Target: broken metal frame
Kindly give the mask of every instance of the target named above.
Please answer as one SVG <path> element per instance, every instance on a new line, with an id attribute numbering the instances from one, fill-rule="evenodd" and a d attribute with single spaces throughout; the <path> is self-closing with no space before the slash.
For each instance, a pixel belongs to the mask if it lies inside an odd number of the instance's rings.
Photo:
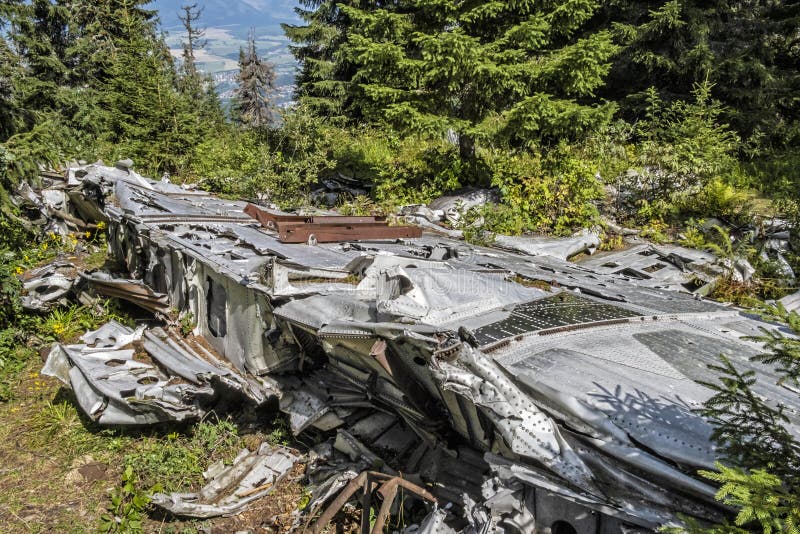
<path id="1" fill-rule="evenodd" d="M 312 245 L 319 243 L 331 243 L 350 240 L 392 239 L 415 238 L 422 236 L 421 228 L 414 226 L 390 226 L 383 216 L 323 216 L 313 215 L 305 216 L 276 213 L 259 208 L 252 204 L 247 204 L 243 211 L 260 222 L 265 227 L 276 232 L 280 241 L 284 243 L 305 243 Z"/>
<path id="2" fill-rule="evenodd" d="M 440 236 L 322 243 L 314 247 L 283 242 L 273 233 L 256 226 L 241 202 L 224 201 L 202 192 L 186 192 L 174 185 L 133 179 L 115 169 L 110 183 L 96 167 L 83 180 L 114 190 L 101 211 L 109 222 L 108 243 L 113 256 L 124 261 L 129 272 L 182 313 L 192 313 L 197 320 L 196 330 L 241 378 L 232 381 L 260 388 L 261 396 L 277 397 L 296 434 L 311 428 L 336 433 L 335 449 L 363 471 L 391 449 L 406 473 L 418 472 L 425 483 L 447 481 L 430 487 L 439 501 L 457 503 L 465 517 L 482 517 L 481 526 L 490 529 L 507 519 L 508 505 L 517 510 L 518 523 L 531 525 L 531 510 L 553 509 L 599 513 L 599 520 L 582 528 L 606 531 L 628 525 L 651 529 L 677 520 L 677 513 L 717 521 L 727 510 L 714 501 L 715 488 L 694 477 L 696 469 L 712 467 L 718 454 L 710 442 L 711 426 L 694 411 L 712 393 L 695 382 L 714 380 L 705 366 L 726 352 L 736 364 L 759 372 L 758 395 L 786 405 L 792 434 L 800 429 L 796 394 L 781 386 L 773 369 L 754 366 L 747 358 L 761 348 L 745 338 L 771 326 L 731 308 L 597 268 L 569 263 L 562 257 L 593 236 L 578 236 L 566 242 L 513 243 L 515 249 L 535 245 L 527 254 L 474 246 Z M 96 402 L 111 398 L 126 409 L 148 408 L 107 391 Z M 536 512 L 536 528 L 547 528 L 554 516 Z M 181 367 L 181 357 L 165 349 L 164 360 Z M 93 389 L 108 385 L 105 376 L 91 375 Z M 82 349 L 65 367 L 92 355 Z"/>
<path id="3" fill-rule="evenodd" d="M 425 489 L 399 476 L 392 476 L 376 471 L 365 471 L 350 481 L 347 485 L 330 504 L 311 527 L 311 534 L 319 534 L 357 491 L 362 488 L 363 493 L 360 500 L 362 511 L 360 530 L 361 534 L 379 534 L 383 532 L 385 523 L 389 516 L 399 488 L 407 490 L 419 498 L 435 504 L 438 500 Z M 372 507 L 373 494 L 376 490 L 382 495 L 383 501 L 375 519 L 374 525 L 370 528 L 370 517 L 367 511 Z"/>

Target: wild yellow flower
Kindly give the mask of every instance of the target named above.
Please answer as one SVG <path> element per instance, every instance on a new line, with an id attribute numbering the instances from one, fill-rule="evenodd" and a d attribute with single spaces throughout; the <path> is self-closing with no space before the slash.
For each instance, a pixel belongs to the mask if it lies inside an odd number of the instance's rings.
<path id="1" fill-rule="evenodd" d="M 88 238 L 91 236 L 91 232 L 87 231 L 85 233 L 85 237 Z"/>
<path id="2" fill-rule="evenodd" d="M 24 271 L 23 267 L 17 266 L 15 269 L 16 274 L 19 275 L 23 273 Z"/>
<path id="3" fill-rule="evenodd" d="M 106 223 L 103 221 L 101 221 L 97 223 L 97 228 L 98 230 L 102 230 L 106 227 Z"/>

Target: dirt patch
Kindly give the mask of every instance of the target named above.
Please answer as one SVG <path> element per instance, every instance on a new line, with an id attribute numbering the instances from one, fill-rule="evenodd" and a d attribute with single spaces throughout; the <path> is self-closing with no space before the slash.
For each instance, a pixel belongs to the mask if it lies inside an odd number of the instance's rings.
<path id="1" fill-rule="evenodd" d="M 276 534 L 288 532 L 295 520 L 297 507 L 303 496 L 303 487 L 301 483 L 305 472 L 305 465 L 297 464 L 292 470 L 275 488 L 271 493 L 251 504 L 246 511 L 236 516 L 225 518 L 219 518 L 211 522 L 212 534 L 219 534 L 247 530 L 254 532 L 264 532 Z"/>
<path id="2" fill-rule="evenodd" d="M 41 363 L 33 360 L 19 376 L 14 400 L 0 404 L 0 499 L 0 532 L 89 532 L 94 530 L 100 515 L 104 509 L 111 480 L 119 479 L 118 471 L 101 462 L 72 467 L 76 460 L 75 448 L 65 441 L 65 437 L 59 430 L 69 431 L 70 424 L 81 424 L 70 415 L 53 409 L 61 387 L 57 381 L 39 375 L 37 370 Z M 69 471 L 83 468 L 87 475 L 80 474 L 79 484 L 69 483 L 68 478 Z"/>
<path id="3" fill-rule="evenodd" d="M 109 505 L 111 491 L 120 485 L 125 455 L 148 439 L 147 434 L 137 437 L 98 428 L 82 415 L 71 392 L 54 379 L 39 375 L 40 361 L 34 356 L 19 377 L 12 402 L 0 403 L 0 532 L 62 532 L 69 533 L 96 532 L 102 516 Z M 293 523 L 297 507 L 304 497 L 303 481 L 305 466 L 298 463 L 270 494 L 252 503 L 248 510 L 238 516 L 202 521 L 160 516 L 153 510 L 143 521 L 144 532 L 205 532 L 224 533 L 245 530 L 253 532 L 285 533 Z M 261 432 L 242 435 L 243 445 L 255 450 L 267 436 Z"/>

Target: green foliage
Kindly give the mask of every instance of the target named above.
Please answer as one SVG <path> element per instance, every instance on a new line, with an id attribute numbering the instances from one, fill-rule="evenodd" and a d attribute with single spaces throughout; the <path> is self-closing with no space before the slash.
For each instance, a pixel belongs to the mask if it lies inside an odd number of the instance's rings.
<path id="1" fill-rule="evenodd" d="M 180 316 L 179 321 L 179 328 L 181 332 L 184 336 L 188 336 L 193 332 L 197 325 L 197 323 L 193 313 L 187 312 Z"/>
<path id="2" fill-rule="evenodd" d="M 642 140 L 638 149 L 638 157 L 642 174 L 650 190 L 649 200 L 668 199 L 676 192 L 696 188 L 701 189 L 713 180 L 729 183 L 739 170 L 735 155 L 739 145 L 739 138 L 727 126 L 719 121 L 723 108 L 720 102 L 711 99 L 712 85 L 707 81 L 695 85 L 693 92 L 694 102 L 678 101 L 668 104 L 664 103 L 655 89 L 651 87 L 647 92 L 648 102 L 645 119 L 637 123 L 638 135 Z"/>
<path id="3" fill-rule="evenodd" d="M 705 233 L 702 225 L 706 222 L 702 219 L 697 220 L 693 219 L 689 219 L 682 233 L 679 237 L 680 243 L 681 245 L 689 248 L 704 249 L 706 245 Z"/>
<path id="4" fill-rule="evenodd" d="M 479 245 L 488 246 L 493 242 L 496 234 L 517 235 L 525 232 L 524 219 L 516 215 L 515 209 L 507 204 L 498 204 L 488 203 L 482 206 L 473 207 L 465 212 L 459 220 L 458 228 L 463 231 L 465 241 Z"/>
<path id="5" fill-rule="evenodd" d="M 755 252 L 747 236 L 734 240 L 727 229 L 718 225 L 713 225 L 709 232 L 710 236 L 707 238 L 705 248 L 714 254 L 718 257 L 729 260 L 734 260 L 738 258 L 747 258 L 752 256 Z"/>
<path id="6" fill-rule="evenodd" d="M 595 176 L 597 168 L 570 147 L 563 144 L 544 155 L 523 152 L 510 154 L 499 151 L 487 152 L 487 166 L 492 170 L 491 183 L 501 191 L 503 203 L 511 209 L 501 215 L 512 217 L 512 221 L 504 223 L 502 230 L 518 233 L 524 230 L 565 234 L 578 228 L 590 226 L 597 220 L 598 212 L 595 202 L 603 197 L 602 185 Z"/>
<path id="7" fill-rule="evenodd" d="M 376 182 L 375 195 L 380 201 L 395 204 L 427 203 L 446 192 L 456 189 L 464 182 L 469 183 L 472 171 L 460 158 L 456 148 L 439 140 L 432 140 L 411 136 L 395 143 L 389 157 L 382 161 L 370 161 Z"/>
<path id="8" fill-rule="evenodd" d="M 782 406 L 772 407 L 750 389 L 756 381 L 754 370 L 740 371 L 723 355 L 720 364 L 709 365 L 710 369 L 719 373 L 720 383 L 700 382 L 715 393 L 705 404 L 701 412 L 714 426 L 713 439 L 720 444 L 725 457 L 735 465 L 750 469 L 766 468 L 778 475 L 794 479 L 800 471 L 800 445 L 785 428 L 788 419 Z"/>
<path id="9" fill-rule="evenodd" d="M 341 113 L 353 122 L 365 119 L 374 124 L 388 123 L 399 132 L 438 137 L 453 135 L 458 141 L 460 158 L 471 159 L 477 146 L 501 142 L 523 145 L 536 141 L 552 141 L 566 136 L 578 137 L 608 121 L 615 108 L 593 97 L 611 66 L 610 60 L 618 50 L 609 31 L 590 32 L 585 26 L 601 3 L 590 1 L 550 5 L 492 1 L 488 5 L 452 2 L 393 4 L 353 2 L 305 2 L 301 13 L 306 26 L 284 26 L 288 36 L 295 42 L 294 52 L 304 63 L 297 94 L 310 100 L 316 110 Z"/>
<path id="10" fill-rule="evenodd" d="M 21 292 L 21 284 L 17 276 L 23 271 L 17 255 L 7 250 L 0 249 L 0 328 L 4 329 L 10 326 L 16 318 L 20 315 L 22 311 L 19 299 Z"/>
<path id="11" fill-rule="evenodd" d="M 784 3 L 723 1 L 711 3 L 694 0 L 625 1 L 604 3 L 602 15 L 625 50 L 616 59 L 604 93 L 622 102 L 625 115 L 630 117 L 640 112 L 640 105 L 648 87 L 655 85 L 661 88 L 674 100 L 689 100 L 693 84 L 707 79 L 714 84 L 715 97 L 724 102 L 726 121 L 730 121 L 743 138 L 762 136 L 767 143 L 778 145 L 792 142 L 792 132 L 796 130 L 797 103 L 788 96 L 796 92 L 800 80 L 795 76 L 799 59 L 792 36 L 800 24 L 796 6 Z"/>
<path id="12" fill-rule="evenodd" d="M 202 482 L 202 472 L 217 460 L 230 462 L 243 447 L 236 427 L 230 420 L 220 420 L 214 423 L 201 422 L 193 426 L 187 434 L 173 432 L 163 437 L 149 440 L 125 456 L 124 464 L 128 467 L 135 468 L 142 487 L 149 487 L 160 485 L 164 491 L 179 491 L 198 487 Z"/>
<path id="13" fill-rule="evenodd" d="M 678 213 L 683 217 L 717 217 L 735 225 L 742 224 L 752 221 L 753 195 L 718 178 L 714 178 L 701 186 L 678 192 L 672 197 L 673 211 Z"/>
<path id="14" fill-rule="evenodd" d="M 754 184 L 765 196 L 791 203 L 795 203 L 800 200 L 800 150 L 796 149 L 780 152 L 759 150 L 753 160 L 747 162 L 746 166 L 749 173 L 754 176 Z M 793 212 L 798 210 L 787 210 Z"/>
<path id="15" fill-rule="evenodd" d="M 17 376 L 26 366 L 35 353 L 32 350 L 21 344 L 21 341 L 14 328 L 5 328 L 0 331 L 0 402 L 5 402 L 13 399 L 13 391 Z"/>
<path id="16" fill-rule="evenodd" d="M 783 335 L 781 331 L 762 329 L 763 334 L 755 339 L 764 345 L 764 352 L 754 357 L 753 361 L 761 362 L 767 365 L 777 365 L 777 371 L 781 376 L 779 384 L 787 383 L 793 387 L 800 379 L 800 339 Z M 771 311 L 771 315 L 785 323 L 794 334 L 800 334 L 800 316 L 794 311 L 789 312 L 779 303 Z"/>
<path id="17" fill-rule="evenodd" d="M 238 85 L 232 106 L 236 122 L 246 128 L 258 128 L 268 126 L 272 121 L 272 100 L 275 89 L 275 73 L 273 65 L 261 59 L 258 55 L 256 49 L 254 29 L 250 31 L 247 50 L 240 48 L 239 59 Z"/>
<path id="18" fill-rule="evenodd" d="M 130 464 L 123 470 L 121 485 L 113 490 L 111 494 L 111 501 L 107 509 L 107 513 L 101 517 L 100 531 L 108 533 L 139 533 L 143 532 L 142 522 L 146 508 L 150 501 L 146 493 L 137 488 L 138 480 Z"/>
<path id="19" fill-rule="evenodd" d="M 36 318 L 36 333 L 43 341 L 50 342 L 73 343 L 88 330 L 93 330 L 112 319 L 124 324 L 130 322 L 127 317 L 120 315 L 116 308 L 114 301 L 109 300 L 98 302 L 98 306 L 102 306 L 104 312 L 98 313 L 97 309 L 79 305 L 72 305 L 65 308 L 57 308 L 42 318 Z"/>
<path id="20" fill-rule="evenodd" d="M 327 135 L 327 128 L 324 121 L 312 117 L 301 109 L 285 113 L 282 127 L 242 131 L 225 128 L 215 137 L 200 145 L 191 166 L 192 174 L 204 178 L 202 184 L 209 189 L 228 195 L 270 201 L 285 207 L 294 207 L 305 204 L 309 185 L 315 183 L 325 171 L 330 169 L 335 165 L 329 157 L 331 137 Z"/>
<path id="21" fill-rule="evenodd" d="M 737 527 L 747 527 L 755 523 L 766 534 L 787 532 L 793 534 L 800 531 L 800 495 L 787 489 L 781 479 L 764 469 L 754 469 L 749 472 L 738 468 L 733 468 L 717 463 L 717 472 L 705 471 L 699 472 L 705 477 L 722 485 L 715 497 L 720 501 L 739 510 L 733 524 Z"/>
<path id="22" fill-rule="evenodd" d="M 699 532 L 740 532 L 756 528 L 766 533 L 777 532 L 797 533 L 800 523 L 800 443 L 787 429 L 788 418 L 784 406 L 774 404 L 751 390 L 756 383 L 755 370 L 739 371 L 728 358 L 722 356 L 720 365 L 709 366 L 720 374 L 719 383 L 702 383 L 714 391 L 714 395 L 706 402 L 701 412 L 714 426 L 713 438 L 718 442 L 726 461 L 734 466 L 717 464 L 717 472 L 702 471 L 702 475 L 720 484 L 717 499 L 737 509 L 734 525 L 719 525 L 707 530 L 694 526 L 689 530 Z M 788 312 L 781 305 L 774 307 L 764 306 L 761 313 L 769 319 L 784 322 L 793 336 L 786 336 L 781 332 L 762 328 L 762 335 L 749 338 L 763 344 L 764 352 L 752 358 L 752 361 L 774 366 L 781 377 L 779 383 L 785 383 L 795 390 L 800 372 L 800 345 L 795 338 L 800 332 L 800 314 Z"/>
<path id="23" fill-rule="evenodd" d="M 287 421 L 284 417 L 277 415 L 272 423 L 272 429 L 267 437 L 268 442 L 273 445 L 287 446 L 290 445 L 292 437 L 291 430 Z"/>

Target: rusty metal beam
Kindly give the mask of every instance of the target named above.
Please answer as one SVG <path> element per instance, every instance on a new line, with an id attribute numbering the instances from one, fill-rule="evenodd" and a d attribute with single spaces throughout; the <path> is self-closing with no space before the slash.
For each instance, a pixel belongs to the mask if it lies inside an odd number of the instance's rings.
<path id="1" fill-rule="evenodd" d="M 392 504 L 395 500 L 398 488 L 402 487 L 421 499 L 426 500 L 432 503 L 437 503 L 437 499 L 424 488 L 405 479 L 400 476 L 391 476 L 384 473 L 373 471 L 364 471 L 349 482 L 310 528 L 311 534 L 318 534 L 324 529 L 352 496 L 361 488 L 363 492 L 361 499 L 362 509 L 361 534 L 381 534 L 385 523 L 390 514 Z M 369 524 L 369 511 L 372 500 L 372 494 L 376 489 L 383 496 L 383 502 L 371 530 Z"/>
<path id="2" fill-rule="evenodd" d="M 311 244 L 368 239 L 386 239 L 417 238 L 422 236 L 422 230 L 417 226 L 389 226 L 385 217 L 377 216 L 314 216 L 292 215 L 267 211 L 249 203 L 244 209 L 244 213 L 256 219 L 266 228 L 278 233 L 278 239 L 284 243 L 307 243 Z"/>
<path id="3" fill-rule="evenodd" d="M 252 204 L 248 204 L 244 209 L 244 213 L 257 220 L 268 229 L 277 231 L 277 227 L 282 223 L 327 223 L 350 224 L 375 223 L 381 223 L 386 221 L 386 217 L 382 216 L 365 216 L 311 215 L 294 215 L 271 212 L 258 207 Z"/>
<path id="4" fill-rule="evenodd" d="M 415 238 L 421 237 L 422 233 L 421 228 L 409 226 L 390 226 L 379 223 L 355 224 L 311 223 L 307 224 L 278 224 L 278 237 L 281 242 L 288 243 L 307 243 L 311 244 L 333 242 L 359 240 Z"/>

